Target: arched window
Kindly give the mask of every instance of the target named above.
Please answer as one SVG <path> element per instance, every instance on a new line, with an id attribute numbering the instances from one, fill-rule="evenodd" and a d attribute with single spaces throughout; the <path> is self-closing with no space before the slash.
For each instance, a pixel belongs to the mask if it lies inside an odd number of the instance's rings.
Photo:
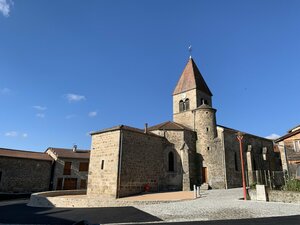
<path id="1" fill-rule="evenodd" d="M 184 103 L 182 99 L 179 103 L 179 112 L 183 112 L 184 110 Z"/>
<path id="2" fill-rule="evenodd" d="M 184 103 L 184 111 L 190 110 L 189 109 L 189 99 L 186 99 Z"/>
<path id="3" fill-rule="evenodd" d="M 173 172 L 174 172 L 174 163 L 175 159 L 174 161 L 174 156 L 173 152 L 169 152 L 168 157 L 168 171 Z"/>

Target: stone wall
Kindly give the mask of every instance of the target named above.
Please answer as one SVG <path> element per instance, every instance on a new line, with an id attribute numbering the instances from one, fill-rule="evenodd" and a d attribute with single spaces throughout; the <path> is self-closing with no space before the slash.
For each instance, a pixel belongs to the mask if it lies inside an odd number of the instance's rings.
<path id="1" fill-rule="evenodd" d="M 297 168 L 299 167 L 300 161 L 300 152 L 296 152 L 295 150 L 294 141 L 296 140 L 300 140 L 300 133 L 287 138 L 283 141 L 287 159 L 289 163 L 288 167 L 289 174 L 290 176 L 295 178 L 297 174 L 296 173 Z M 284 152 L 283 150 L 282 152 Z M 299 175 L 298 177 L 300 177 Z M 282 145 L 282 142 L 281 143 Z"/>
<path id="2" fill-rule="evenodd" d="M 200 157 L 199 168 L 204 168 L 201 172 L 201 179 L 200 183 L 207 183 L 213 188 L 225 188 L 225 177 L 224 150 L 222 141 L 218 135 L 216 127 L 216 118 L 215 114 L 216 110 L 207 105 L 201 105 L 195 112 L 195 126 L 197 134 L 197 144 L 196 142 L 197 149 L 197 153 Z"/>
<path id="3" fill-rule="evenodd" d="M 89 170 L 88 182 L 87 195 L 102 195 L 109 196 L 115 198 L 117 197 L 118 170 L 119 155 L 120 141 L 120 130 L 116 130 L 109 132 L 101 133 L 92 135 L 92 144 L 91 148 Z"/>
<path id="4" fill-rule="evenodd" d="M 299 204 L 300 202 L 300 192 L 296 192 L 284 191 L 274 190 L 266 189 L 267 193 L 267 200 L 271 202 L 278 202 L 291 203 L 295 203 Z M 257 197 L 256 190 L 250 189 L 248 189 L 249 196 L 251 200 L 257 200 Z"/>
<path id="5" fill-rule="evenodd" d="M 122 148 L 122 152 L 120 158 L 121 162 L 122 162 L 120 170 L 120 182 L 118 190 L 118 197 L 122 197 L 140 193 L 144 191 L 146 185 L 149 185 L 151 191 L 157 191 L 162 189 L 167 181 L 163 178 L 165 161 L 164 160 L 165 157 L 164 154 L 170 147 L 166 142 L 164 138 L 151 134 L 140 133 L 128 130 L 122 130 L 123 137 Z"/>
<path id="6" fill-rule="evenodd" d="M 20 158 L 6 157 L 0 156 L 0 170 L 1 174 L 0 183 L 0 192 L 30 193 L 49 190 L 50 182 L 51 171 L 52 161 L 41 160 Z"/>
<path id="7" fill-rule="evenodd" d="M 192 110 L 189 110 L 184 112 L 173 114 L 173 121 L 177 123 L 181 124 L 193 130 L 195 129 L 195 125 L 194 114 Z"/>
<path id="8" fill-rule="evenodd" d="M 274 151 L 273 145 L 273 141 L 263 138 L 248 134 L 244 134 L 242 142 L 243 150 L 244 165 L 246 172 L 246 176 L 248 173 L 247 182 L 249 184 L 256 182 L 255 171 L 281 171 L 280 160 Z M 225 158 L 226 162 L 226 167 L 227 187 L 230 188 L 243 186 L 242 185 L 241 164 L 240 157 L 239 143 L 236 136 L 237 131 L 225 128 L 224 131 Z M 266 151 L 265 156 L 264 155 L 264 150 Z"/>
<path id="9" fill-rule="evenodd" d="M 195 183 L 197 179 L 196 168 L 196 144 L 196 133 L 192 131 L 188 130 L 168 130 L 166 131 L 158 130 L 152 132 L 166 138 L 169 143 L 169 147 L 164 152 L 164 165 L 165 171 L 164 175 L 166 182 L 166 187 L 162 188 L 165 190 L 178 190 L 189 191 Z M 167 158 L 170 151 L 176 152 L 176 163 L 174 172 L 170 172 L 167 170 L 168 166 Z"/>
<path id="10" fill-rule="evenodd" d="M 197 163 L 199 161 L 198 159 L 199 155 L 197 153 L 196 148 L 196 144 L 197 136 L 195 132 L 186 130 L 184 132 L 184 145 L 182 149 L 182 153 L 183 181 L 183 191 L 189 191 L 193 189 L 193 185 L 195 185 L 199 182 L 196 181 L 199 179 L 200 174 L 199 172 L 201 169 Z"/>

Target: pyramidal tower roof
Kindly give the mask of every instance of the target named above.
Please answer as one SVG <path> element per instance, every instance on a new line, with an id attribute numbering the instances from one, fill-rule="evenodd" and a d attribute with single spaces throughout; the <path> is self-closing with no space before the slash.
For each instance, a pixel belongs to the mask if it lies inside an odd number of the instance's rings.
<path id="1" fill-rule="evenodd" d="M 189 90 L 196 89 L 201 91 L 209 95 L 209 96 L 213 96 L 207 85 L 198 68 L 193 59 L 190 57 L 188 62 L 185 67 L 172 95 L 175 95 Z"/>

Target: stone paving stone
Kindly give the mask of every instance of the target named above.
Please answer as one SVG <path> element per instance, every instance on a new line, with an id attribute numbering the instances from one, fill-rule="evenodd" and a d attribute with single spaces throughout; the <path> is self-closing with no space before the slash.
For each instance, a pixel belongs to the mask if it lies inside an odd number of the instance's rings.
<path id="1" fill-rule="evenodd" d="M 270 202 L 248 201 L 240 200 L 243 195 L 241 187 L 236 189 L 220 190 L 209 190 L 202 193 L 202 197 L 194 200 L 176 202 L 164 203 L 153 205 L 138 205 L 135 207 L 155 216 L 165 221 L 177 221 L 210 220 L 233 219 L 251 218 L 270 217 L 279 216 L 300 215 L 300 204 Z"/>

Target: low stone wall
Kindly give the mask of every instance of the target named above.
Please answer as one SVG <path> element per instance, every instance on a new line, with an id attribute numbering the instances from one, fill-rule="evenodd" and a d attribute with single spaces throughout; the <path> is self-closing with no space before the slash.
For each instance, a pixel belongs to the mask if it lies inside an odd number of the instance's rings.
<path id="1" fill-rule="evenodd" d="M 267 188 L 267 197 L 268 201 L 273 202 L 277 202 L 292 203 L 296 203 L 300 204 L 300 192 L 281 191 L 275 190 L 268 190 Z M 257 200 L 256 190 L 250 189 L 249 188 L 248 193 L 249 195 L 251 200 Z"/>
<path id="2" fill-rule="evenodd" d="M 78 190 L 64 190 L 52 191 L 40 192 L 32 194 L 31 196 L 36 196 L 36 195 L 48 197 L 52 197 L 66 195 L 84 195 L 86 194 L 86 190 L 82 189 Z"/>
<path id="3" fill-rule="evenodd" d="M 31 193 L 29 204 L 28 202 L 28 206 L 41 207 L 55 207 L 55 201 L 53 202 L 50 200 L 58 198 L 59 199 L 64 197 L 62 196 L 75 195 L 84 195 L 86 194 L 86 190 L 61 190 L 57 191 L 54 191 L 40 192 L 32 194 Z M 56 196 L 61 196 L 59 197 Z"/>

